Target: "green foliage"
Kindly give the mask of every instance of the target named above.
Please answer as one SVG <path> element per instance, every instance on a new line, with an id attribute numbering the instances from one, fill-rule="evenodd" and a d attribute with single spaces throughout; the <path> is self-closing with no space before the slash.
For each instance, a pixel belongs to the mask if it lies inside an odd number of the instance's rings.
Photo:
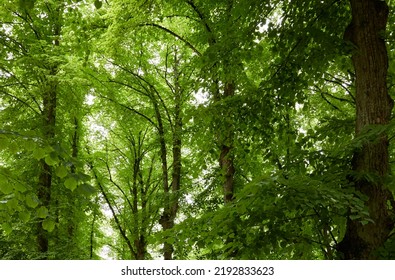
<path id="1" fill-rule="evenodd" d="M 0 12 L 0 121 L 0 259 L 97 259 L 110 257 L 120 259 L 158 259 L 163 255 L 163 243 L 170 244 L 174 250 L 173 257 L 180 259 L 336 259 L 337 245 L 345 234 L 347 218 L 366 225 L 373 222 L 365 205 L 367 198 L 353 189 L 353 181 L 383 182 L 394 192 L 393 175 L 383 179 L 375 172 L 352 172 L 352 154 L 386 134 L 393 140 L 394 124 L 368 126 L 355 138 L 355 76 L 348 46 L 343 39 L 343 32 L 350 21 L 350 10 L 346 1 L 227 1 L 177 0 L 167 1 L 113 0 L 65 1 L 19 0 L 5 1 Z M 230 149 L 224 160 L 231 160 L 234 166 L 232 201 L 224 205 L 224 180 L 227 170 L 219 163 L 225 146 Z M 383 258 L 393 258 L 394 247 L 393 233 L 378 254 Z M 39 252 L 37 241 L 40 226 L 48 240 L 48 252 Z M 393 41 L 394 17 L 391 13 L 386 38 Z M 173 210 L 173 225 L 164 230 L 165 218 Z M 389 87 L 392 92 L 394 65 L 390 63 Z M 394 48 L 388 43 L 389 58 L 393 61 Z M 392 161 L 394 151 L 391 142 L 389 147 Z M 181 179 L 177 186 L 178 165 Z M 181 149 L 180 159 L 176 149 Z"/>

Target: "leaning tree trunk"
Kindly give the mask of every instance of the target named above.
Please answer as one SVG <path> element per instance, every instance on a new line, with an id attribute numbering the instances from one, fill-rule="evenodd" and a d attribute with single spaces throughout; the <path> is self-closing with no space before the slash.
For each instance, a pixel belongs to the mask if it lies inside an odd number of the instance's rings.
<path id="1" fill-rule="evenodd" d="M 356 75 L 356 137 L 362 135 L 366 129 L 388 124 L 393 106 L 393 102 L 388 93 L 386 79 L 387 79 L 388 57 L 385 42 L 383 38 L 389 11 L 385 1 L 375 0 L 350 0 L 352 12 L 352 21 L 345 34 L 355 47 L 352 59 Z M 346 233 L 338 248 L 345 259 L 374 259 L 376 250 L 386 241 L 393 226 L 393 222 L 390 216 L 390 210 L 388 203 L 392 204 L 393 196 L 385 184 L 387 177 L 390 173 L 388 145 L 389 141 L 386 133 L 380 133 L 375 138 L 365 142 L 360 149 L 354 152 L 352 163 L 353 172 L 358 175 L 353 178 L 355 189 L 368 197 L 366 204 L 373 222 L 363 225 L 360 221 L 348 219 Z M 375 180 L 365 180 L 363 174 L 372 174 Z"/>

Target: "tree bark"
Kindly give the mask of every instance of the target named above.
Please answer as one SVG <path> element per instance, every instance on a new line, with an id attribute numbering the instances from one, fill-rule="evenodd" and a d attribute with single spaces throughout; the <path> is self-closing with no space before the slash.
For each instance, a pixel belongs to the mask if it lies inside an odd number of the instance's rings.
<path id="1" fill-rule="evenodd" d="M 55 137 L 56 108 L 57 100 L 57 83 L 53 81 L 47 81 L 48 84 L 43 95 L 43 109 L 42 113 L 43 123 L 43 137 L 49 144 L 53 144 Z M 41 170 L 39 176 L 39 183 L 37 195 L 41 202 L 42 206 L 44 206 L 49 210 L 51 198 L 52 176 L 52 170 L 51 166 L 46 163 L 44 159 L 40 160 Z M 40 219 L 38 225 L 37 239 L 38 247 L 39 252 L 46 254 L 48 251 L 48 234 L 42 227 L 41 223 L 44 219 Z M 56 75 L 57 69 L 55 66 L 51 71 L 51 75 Z"/>
<path id="2" fill-rule="evenodd" d="M 352 59 L 356 75 L 356 126 L 355 131 L 357 137 L 361 135 L 368 129 L 389 123 L 393 106 L 393 102 L 388 93 L 387 85 L 388 57 L 385 43 L 383 36 L 386 27 L 389 10 L 385 1 L 373 0 L 350 0 L 352 12 L 352 21 L 346 31 L 347 37 L 355 47 Z M 359 221 L 348 218 L 345 236 L 339 244 L 338 249 L 345 259 L 374 259 L 376 250 L 385 243 L 394 224 L 388 204 L 392 203 L 394 197 L 385 184 L 387 178 L 390 173 L 388 145 L 389 141 L 386 133 L 381 133 L 372 140 L 366 140 L 360 149 L 354 152 L 352 163 L 352 168 L 355 175 L 353 181 L 356 190 L 367 196 L 366 206 L 373 221 L 364 225 Z M 371 174 L 376 179 L 372 180 L 366 179 L 366 174 Z"/>
<path id="3" fill-rule="evenodd" d="M 174 75 L 174 88 L 173 92 L 174 96 L 174 112 L 172 132 L 172 153 L 173 161 L 172 165 L 173 167 L 171 176 L 172 180 L 171 185 L 167 187 L 167 194 L 165 188 L 165 197 L 166 197 L 164 213 L 160 219 L 160 223 L 164 231 L 174 228 L 174 226 L 179 206 L 179 194 L 181 183 L 182 156 L 181 153 L 182 141 L 181 137 L 182 133 L 182 94 L 183 90 L 179 83 L 180 74 L 179 71 L 179 60 L 177 56 L 177 52 L 175 50 L 173 71 Z M 165 241 L 163 246 L 165 260 L 172 260 L 173 258 L 174 246 L 171 244 Z"/>
<path id="4" fill-rule="evenodd" d="M 225 130 L 220 133 L 219 140 L 219 144 L 221 148 L 219 160 L 219 163 L 223 177 L 223 186 L 224 200 L 224 204 L 228 204 L 233 201 L 234 195 L 234 178 L 235 172 L 234 161 L 232 153 L 233 147 L 233 133 L 232 120 L 227 122 L 231 125 L 225 128 Z M 234 96 L 235 88 L 233 82 L 228 82 L 225 84 L 223 97 L 220 99 L 224 99 Z M 224 116 L 227 117 L 231 119 L 231 116 Z"/>
<path id="5" fill-rule="evenodd" d="M 43 107 L 42 111 L 43 129 L 42 127 L 43 138 L 47 144 L 52 145 L 55 143 L 56 115 L 57 100 L 58 86 L 58 82 L 55 78 L 58 72 L 59 63 L 46 62 L 49 66 L 49 76 L 43 77 Z M 52 183 L 52 168 L 42 159 L 40 163 L 41 168 L 39 176 L 39 183 L 37 193 L 37 195 L 41 202 L 41 205 L 46 207 L 49 211 L 50 208 Z M 51 36 L 46 36 L 47 43 L 52 44 L 52 49 L 58 48 L 60 44 L 60 39 L 61 31 L 62 5 L 60 5 L 55 7 L 50 16 L 51 26 L 49 34 Z M 49 237 L 47 232 L 43 229 L 42 225 L 43 219 L 39 219 L 39 222 L 37 226 L 37 239 L 38 251 L 43 254 L 42 258 L 46 259 L 47 257 L 49 242 Z"/>

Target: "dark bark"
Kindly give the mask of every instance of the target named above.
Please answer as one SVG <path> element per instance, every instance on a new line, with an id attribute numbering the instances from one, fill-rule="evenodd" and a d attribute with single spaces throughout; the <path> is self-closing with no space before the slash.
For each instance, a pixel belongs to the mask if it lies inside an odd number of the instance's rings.
<path id="1" fill-rule="evenodd" d="M 165 193 L 166 198 L 164 211 L 162 216 L 160 219 L 160 223 L 164 231 L 174 228 L 174 226 L 179 206 L 179 194 L 181 183 L 181 171 L 182 167 L 181 158 L 181 153 L 182 141 L 181 137 L 182 131 L 182 118 L 181 114 L 182 96 L 182 89 L 179 83 L 179 72 L 178 68 L 179 60 L 178 62 L 177 52 L 174 53 L 174 64 L 173 68 L 174 74 L 174 91 L 173 89 L 175 107 L 174 108 L 174 112 L 172 132 L 172 156 L 173 160 L 172 167 L 173 167 L 171 176 L 172 180 L 171 184 Z M 164 251 L 164 259 L 169 260 L 173 259 L 174 246 L 164 241 L 163 253 Z M 172 190 L 168 190 L 170 186 Z"/>
<path id="2" fill-rule="evenodd" d="M 171 208 L 171 195 L 169 183 L 169 179 L 167 159 L 167 147 L 165 137 L 165 132 L 160 111 L 158 105 L 156 98 L 151 98 L 155 109 L 156 117 L 158 124 L 158 130 L 160 145 L 160 151 L 162 167 L 162 179 L 164 194 L 164 208 L 163 213 L 159 221 L 162 227 L 163 231 L 173 228 L 174 224 L 174 219 L 172 219 Z M 165 241 L 163 247 L 164 260 L 172 260 L 172 255 L 174 250 L 173 245 Z"/>
<path id="3" fill-rule="evenodd" d="M 233 153 L 232 155 L 233 147 L 233 137 L 234 139 L 232 123 L 228 121 L 217 133 L 217 144 L 220 150 L 220 152 L 218 160 L 221 171 L 222 179 L 222 184 L 224 199 L 224 204 L 227 204 L 233 200 L 234 194 L 234 179 L 235 171 Z M 220 81 L 225 83 L 221 93 L 219 75 L 220 63 L 225 70 L 226 75 L 231 76 L 231 71 L 230 64 L 224 56 L 224 62 L 215 62 L 211 70 L 213 77 L 213 82 L 211 91 L 212 93 L 214 102 L 220 102 L 234 95 L 235 91 L 235 83 L 231 79 L 227 81 Z M 196 14 L 200 21 L 207 35 L 207 42 L 210 47 L 215 47 L 217 44 L 217 40 L 215 30 L 211 27 L 212 23 L 206 15 L 202 11 L 193 0 L 188 0 L 186 2 Z M 231 15 L 233 7 L 233 1 L 229 0 L 227 4 L 227 11 L 226 19 L 231 25 Z M 227 117 L 231 118 L 228 114 Z"/>
<path id="4" fill-rule="evenodd" d="M 57 100 L 57 83 L 48 81 L 47 90 L 43 94 L 43 108 L 42 112 L 43 126 L 43 134 L 44 138 L 49 144 L 53 144 L 55 137 L 56 108 Z M 41 170 L 39 176 L 39 183 L 37 195 L 40 201 L 42 206 L 45 206 L 48 210 L 50 207 L 51 196 L 52 176 L 52 170 L 51 166 L 46 163 L 44 159 L 40 160 Z M 46 254 L 48 251 L 48 234 L 42 227 L 41 223 L 44 219 L 40 219 L 38 224 L 37 233 L 37 237 L 38 249 L 40 253 Z M 56 75 L 57 70 L 55 66 L 51 71 L 51 75 Z"/>
<path id="5" fill-rule="evenodd" d="M 384 1 L 374 0 L 350 0 L 352 12 L 352 21 L 345 33 L 355 48 L 352 59 L 356 74 L 356 136 L 362 135 L 368 127 L 372 127 L 389 124 L 393 103 L 388 93 L 387 84 L 388 57 L 383 34 L 386 28 L 388 13 L 388 7 Z M 386 133 L 381 133 L 372 140 L 366 141 L 359 150 L 354 152 L 352 163 L 353 172 L 358 175 L 353 178 L 355 189 L 368 197 L 366 204 L 370 217 L 374 221 L 364 225 L 359 221 L 348 218 L 347 223 L 347 229 L 344 237 L 337 247 L 345 259 L 374 259 L 376 250 L 385 243 L 394 224 L 388 204 L 393 200 L 393 195 L 385 184 L 387 178 L 390 173 L 389 156 L 388 149 L 389 141 Z M 376 179 L 372 180 L 363 179 L 363 174 L 373 174 Z"/>
<path id="6" fill-rule="evenodd" d="M 230 125 L 220 132 L 219 138 L 220 152 L 219 163 L 221 170 L 223 178 L 223 183 L 224 203 L 227 204 L 233 201 L 234 195 L 234 178 L 235 172 L 234 161 L 232 153 L 233 147 L 233 129 L 231 121 L 225 121 L 230 124 Z M 224 88 L 224 96 L 221 98 L 224 99 L 233 96 L 235 90 L 234 86 L 232 82 L 227 82 Z M 228 113 L 225 117 L 231 119 Z"/>
<path id="7" fill-rule="evenodd" d="M 48 77 L 43 77 L 42 81 L 43 93 L 43 107 L 42 112 L 43 130 L 42 128 L 43 138 L 47 144 L 52 145 L 55 143 L 56 115 L 57 99 L 58 83 L 55 78 L 57 74 L 59 65 L 56 63 L 47 62 L 50 70 Z M 40 162 L 41 170 L 39 176 L 39 182 L 37 194 L 42 206 L 45 206 L 48 210 L 50 209 L 52 182 L 52 169 L 43 158 Z M 54 49 L 60 46 L 59 38 L 61 33 L 61 25 L 62 7 L 57 7 L 51 15 L 52 24 L 51 25 L 51 36 L 47 36 L 47 41 L 51 43 Z M 42 257 L 47 258 L 49 242 L 49 235 L 42 227 L 42 223 L 43 219 L 39 219 L 39 222 L 37 226 L 37 239 L 38 251 L 43 254 Z"/>
<path id="8" fill-rule="evenodd" d="M 144 151 L 142 151 L 142 147 L 144 139 L 141 132 L 139 133 L 138 144 L 132 136 L 132 142 L 134 162 L 133 167 L 133 183 L 131 191 L 132 199 L 133 231 L 135 251 L 135 260 L 143 260 L 146 258 L 147 248 L 147 243 L 145 238 L 146 232 L 146 228 L 144 222 L 144 213 L 146 210 L 146 198 L 141 195 L 141 190 L 144 189 L 144 183 L 142 177 L 142 172 L 141 168 L 142 162 L 144 155 Z M 141 201 L 141 208 L 139 211 L 139 201 Z"/>
<path id="9" fill-rule="evenodd" d="M 74 161 L 73 165 L 71 167 L 71 173 L 75 174 L 76 172 L 76 166 L 75 164 L 78 158 L 79 152 L 79 143 L 80 135 L 79 130 L 80 132 L 79 123 L 77 117 L 74 117 L 74 132 L 72 138 L 72 157 Z M 71 204 L 67 227 L 68 237 L 71 241 L 73 241 L 75 237 L 75 231 L 76 227 L 75 220 L 75 215 L 74 211 L 77 205 L 76 202 L 75 197 L 70 196 L 68 198 L 70 206 Z M 73 242 L 71 242 L 72 246 L 74 246 Z"/>
<path id="10" fill-rule="evenodd" d="M 90 229 L 90 238 L 89 255 L 89 259 L 92 260 L 94 259 L 94 255 L 95 243 L 94 239 L 95 233 L 95 225 L 97 217 L 97 215 L 96 211 L 93 211 L 93 217 Z"/>

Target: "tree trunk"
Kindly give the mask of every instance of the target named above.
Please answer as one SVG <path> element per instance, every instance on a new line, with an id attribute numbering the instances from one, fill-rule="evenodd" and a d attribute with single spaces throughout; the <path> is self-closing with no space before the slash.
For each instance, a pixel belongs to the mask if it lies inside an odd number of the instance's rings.
<path id="1" fill-rule="evenodd" d="M 164 231 L 174 228 L 175 221 L 179 207 L 179 193 L 181 184 L 182 156 L 181 152 L 182 142 L 182 98 L 183 90 L 179 81 L 180 77 L 179 64 L 180 62 L 177 54 L 177 50 L 175 50 L 174 57 L 173 73 L 174 77 L 174 88 L 172 91 L 174 95 L 174 112 L 172 128 L 172 156 L 173 160 L 172 167 L 173 167 L 171 175 L 172 180 L 171 185 L 167 184 L 165 186 L 165 205 L 163 214 L 160 219 L 160 223 Z M 164 258 L 166 260 L 173 260 L 174 245 L 165 241 L 163 246 Z M 159 134 L 164 133 L 160 118 L 158 119 Z M 165 146 L 164 137 L 162 146 Z M 163 149 L 163 153 L 165 153 L 167 149 Z M 161 155 L 166 158 L 166 154 Z M 165 177 L 168 178 L 168 173 Z M 168 81 L 169 85 L 170 81 Z"/>
<path id="2" fill-rule="evenodd" d="M 50 145 L 54 145 L 55 139 L 56 111 L 57 101 L 58 83 L 55 78 L 57 74 L 59 65 L 55 62 L 53 63 L 46 61 L 50 66 L 50 71 L 49 76 L 42 79 L 45 82 L 42 84 L 43 90 L 43 108 L 42 113 L 43 127 L 42 131 L 45 142 Z M 39 176 L 39 182 L 37 194 L 42 206 L 46 207 L 49 211 L 50 207 L 52 182 L 52 169 L 43 158 L 40 162 L 41 168 Z M 59 39 L 61 32 L 61 24 L 62 8 L 59 6 L 54 9 L 52 16 L 52 22 L 51 34 L 45 39 L 52 44 L 52 48 L 55 49 L 59 47 L 60 43 Z M 42 258 L 47 258 L 48 248 L 49 245 L 48 234 L 42 227 L 43 219 L 39 219 L 39 222 L 37 226 L 37 239 L 38 251 L 43 254 Z"/>
<path id="3" fill-rule="evenodd" d="M 225 128 L 225 130 L 221 132 L 219 143 L 221 150 L 220 154 L 219 163 L 223 177 L 223 186 L 224 200 L 224 204 L 228 204 L 233 200 L 234 196 L 234 180 L 235 170 L 233 157 L 232 153 L 233 147 L 233 130 L 231 118 L 232 117 L 228 115 L 224 118 L 229 118 L 228 122 L 229 126 Z M 222 100 L 234 96 L 235 88 L 233 82 L 227 82 L 225 85 Z"/>
<path id="4" fill-rule="evenodd" d="M 347 36 L 355 47 L 352 59 L 356 74 L 356 137 L 363 135 L 367 128 L 377 126 L 389 124 L 393 103 L 392 98 L 388 95 L 387 82 L 388 57 L 385 42 L 382 37 L 385 30 L 388 16 L 388 7 L 385 1 L 373 0 L 350 0 L 352 12 L 352 21 L 347 30 Z M 364 225 L 359 221 L 348 218 L 346 233 L 338 248 L 345 259 L 374 259 L 376 250 L 384 244 L 394 224 L 391 218 L 388 203 L 392 204 L 393 198 L 392 194 L 385 184 L 386 179 L 390 172 L 388 147 L 389 143 L 386 133 L 381 133 L 372 140 L 366 141 L 359 150 L 355 151 L 352 162 L 353 171 L 356 175 L 353 180 L 355 189 L 368 197 L 366 204 L 370 217 L 374 221 Z M 371 174 L 376 180 L 367 180 L 365 174 Z"/>
<path id="5" fill-rule="evenodd" d="M 57 101 L 57 86 L 55 82 L 48 82 L 47 88 L 45 90 L 43 98 L 43 109 L 42 113 L 43 123 L 43 132 L 44 138 L 49 144 L 53 144 L 55 136 L 56 105 Z M 41 205 L 45 207 L 49 210 L 51 197 L 52 174 L 52 170 L 51 166 L 46 163 L 44 159 L 40 160 L 41 170 L 39 176 L 39 183 L 37 195 L 40 201 L 41 201 Z M 46 254 L 48 251 L 48 236 L 47 232 L 43 229 L 41 224 L 44 219 L 39 219 L 37 231 L 37 237 L 38 249 L 40 253 Z M 56 68 L 52 68 L 51 75 L 56 75 Z"/>

